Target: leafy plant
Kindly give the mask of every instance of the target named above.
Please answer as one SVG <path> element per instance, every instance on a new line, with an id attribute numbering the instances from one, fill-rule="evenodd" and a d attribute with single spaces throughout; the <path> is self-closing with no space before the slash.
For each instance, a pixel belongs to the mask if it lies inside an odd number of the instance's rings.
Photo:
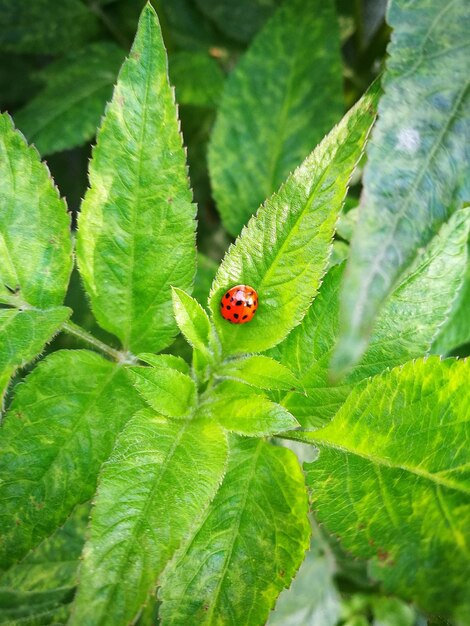
<path id="1" fill-rule="evenodd" d="M 257 25 L 273 12 L 226 83 L 217 48 L 208 56 L 197 47 L 188 73 L 191 22 L 200 20 L 203 37 L 211 40 L 231 6 L 198 1 L 198 9 L 161 9 L 162 23 L 181 45 L 169 57 L 178 96 L 196 110 L 220 106 L 209 142 L 209 167 L 223 222 L 236 238 L 219 266 L 196 251 L 196 216 L 159 18 L 149 3 L 143 8 L 134 41 L 100 125 L 89 168 L 89 184 L 79 214 L 75 248 L 78 271 L 95 320 L 96 334 L 79 324 L 81 296 L 72 277 L 74 243 L 69 216 L 47 167 L 5 113 L 0 116 L 0 387 L 5 413 L 0 435 L 0 623 L 90 625 L 161 624 L 325 624 L 414 624 L 420 610 L 465 625 L 470 619 L 469 574 L 470 462 L 466 446 L 470 404 L 469 361 L 428 355 L 448 352 L 469 339 L 463 311 L 468 294 L 470 208 L 452 202 L 461 194 L 460 179 L 434 180 L 434 154 L 415 165 L 430 197 L 445 189 L 445 215 L 426 225 L 426 235 L 405 241 L 410 257 L 387 275 L 388 289 L 375 293 L 365 326 L 374 324 L 367 343 L 341 357 L 349 330 L 340 321 L 350 299 L 341 297 L 361 250 L 378 246 L 368 208 L 359 207 L 359 227 L 342 208 L 351 183 L 355 183 L 378 107 L 381 114 L 370 143 L 365 186 L 385 180 L 382 192 L 389 199 L 388 184 L 407 164 L 396 154 L 385 164 L 376 156 L 390 153 L 391 114 L 395 80 L 425 89 L 411 71 L 413 41 L 440 64 L 451 46 L 448 40 L 423 37 L 422 23 L 411 24 L 403 0 L 391 2 L 390 22 L 397 30 L 383 96 L 376 80 L 331 131 L 340 113 L 339 34 L 332 5 L 316 2 L 250 3 L 254 22 L 234 34 L 238 42 L 248 41 Z M 47 86 L 18 113 L 18 122 L 45 153 L 77 145 L 89 136 L 122 49 L 92 42 L 70 60 L 58 60 L 43 71 Z M 220 314 L 220 300 L 236 284 L 252 285 L 260 298 L 256 316 L 247 324 L 229 324 Z M 84 97 L 86 59 L 92 50 L 97 71 L 91 99 Z M 355 591 L 343 607 L 334 577 L 348 581 Z M 441 14 L 460 33 L 458 1 Z M 315 71 L 328 88 L 311 109 Z M 460 159 L 459 136 L 438 157 Z M 394 65 L 403 37 L 407 43 L 407 64 Z M 209 76 L 207 90 L 191 81 L 191 71 Z M 425 19 L 435 17 L 433 3 L 418 0 Z M 434 119 L 422 116 L 422 127 L 435 134 Z M 360 225 L 372 228 L 362 249 Z M 290 73 L 272 83 L 287 60 Z M 340 257 L 348 254 L 352 234 L 351 270 Z M 368 563 L 354 564 L 344 550 Z M 286 51 L 294 41 L 298 48 L 291 58 Z M 46 102 L 57 105 L 50 117 Z M 298 13 L 307 15 L 299 30 Z M 180 332 L 188 345 L 174 340 Z M 17 38 L 22 51 L 29 41 Z"/>

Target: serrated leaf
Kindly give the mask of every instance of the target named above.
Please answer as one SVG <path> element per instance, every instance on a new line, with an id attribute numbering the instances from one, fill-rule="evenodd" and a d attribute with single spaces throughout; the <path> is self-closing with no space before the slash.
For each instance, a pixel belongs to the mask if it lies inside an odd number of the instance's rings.
<path id="1" fill-rule="evenodd" d="M 428 611 L 458 616 L 468 609 L 469 552 L 470 486 L 468 473 L 469 455 L 465 440 L 469 419 L 470 394 L 468 388 L 470 361 L 438 360 L 434 357 L 410 363 L 375 378 L 355 389 L 335 418 L 326 428 L 307 435 L 310 441 L 320 447 L 319 459 L 305 466 L 313 504 L 318 518 L 330 532 L 340 537 L 345 548 L 357 556 L 372 560 L 373 575 L 383 581 L 386 590 L 414 600 Z"/>
<path id="2" fill-rule="evenodd" d="M 19 300 L 33 306 L 46 309 L 63 303 L 72 267 L 72 249 L 70 233 L 70 220 L 65 205 L 51 179 L 47 167 L 42 163 L 36 150 L 27 145 L 22 135 L 16 131 L 10 117 L 4 113 L 0 117 L 0 302 L 8 302 L 12 292 L 16 293 Z"/>
<path id="3" fill-rule="evenodd" d="M 211 341 L 211 326 L 209 318 L 206 312 L 196 300 L 180 289 L 173 288 L 172 294 L 174 315 L 179 328 L 190 345 L 205 354 L 209 353 L 209 345 Z"/>
<path id="4" fill-rule="evenodd" d="M 228 382 L 219 385 L 201 401 L 198 407 L 197 414 L 202 417 L 212 419 L 219 423 L 224 429 L 243 435 L 257 437 L 268 436 L 295 428 L 299 425 L 297 421 L 285 408 L 261 395 L 254 393 L 244 385 L 239 385 Z"/>
<path id="5" fill-rule="evenodd" d="M 45 155 L 79 146 L 93 138 L 107 102 L 112 94 L 112 88 L 125 53 L 119 47 L 107 42 L 100 42 L 86 47 L 74 55 L 51 64 L 45 72 L 46 86 L 15 115 L 15 122 L 25 135 L 30 143 L 34 143 L 41 154 Z"/>
<path id="6" fill-rule="evenodd" d="M 31 552 L 18 564 L 11 567 L 0 579 L 0 623 L 12 624 L 10 620 L 24 620 L 16 623 L 28 623 L 28 618 L 33 623 L 57 623 L 58 613 L 62 613 L 73 597 L 80 557 L 84 541 L 85 530 L 90 507 L 86 504 L 78 507 L 63 526 Z"/>
<path id="7" fill-rule="evenodd" d="M 170 354 L 162 354 L 142 353 L 138 355 L 138 359 L 152 366 L 159 367 L 166 367 L 174 369 L 184 374 L 189 374 L 190 370 L 188 363 L 181 357 Z"/>
<path id="8" fill-rule="evenodd" d="M 412 264 L 421 247 L 427 244 L 450 214 L 470 198 L 470 186 L 467 174 L 469 158 L 468 146 L 470 98 L 467 49 L 469 24 L 466 0 L 455 0 L 445 3 L 417 0 L 411 4 L 406 0 L 394 0 L 389 4 L 388 21 L 394 30 L 383 84 L 385 93 L 379 105 L 379 119 L 368 148 L 368 160 L 364 173 L 364 194 L 359 213 L 359 222 L 353 238 L 349 266 L 342 294 L 343 330 L 334 363 L 339 372 L 356 362 L 365 348 L 375 316 L 404 271 Z"/>
<path id="9" fill-rule="evenodd" d="M 215 107 L 218 103 L 223 89 L 225 77 L 220 65 L 206 52 L 191 51 L 191 52 L 182 51 L 171 54 L 169 58 L 169 69 L 171 82 L 175 85 L 177 104 L 210 107 Z"/>
<path id="10" fill-rule="evenodd" d="M 320 0 L 287 0 L 265 26 L 228 79 L 221 101 L 209 148 L 208 158 L 214 196 L 225 227 L 235 237 L 261 203 L 275 191 L 293 169 L 299 165 L 341 117 L 344 110 L 339 35 L 333 2 Z"/>
<path id="11" fill-rule="evenodd" d="M 90 165 L 90 188 L 86 194 L 79 220 L 77 251 L 79 266 L 94 313 L 101 326 L 118 337 L 126 348 L 134 352 L 159 351 L 171 343 L 177 331 L 172 311 L 170 285 L 190 290 L 195 272 L 195 211 L 188 183 L 184 154 L 173 95 L 168 82 L 166 55 L 156 14 L 148 3 L 142 12 L 134 45 L 121 70 L 111 103 L 107 109 Z"/>
<path id="12" fill-rule="evenodd" d="M 272 356 L 292 368 L 307 396 L 294 393 L 286 397 L 282 402 L 306 428 L 321 426 L 337 412 L 355 385 L 362 380 L 428 352 L 443 323 L 447 320 L 462 283 L 467 261 L 467 241 L 470 224 L 470 213 L 467 208 L 456 213 L 434 238 L 396 289 L 379 315 L 367 350 L 357 365 L 338 383 L 333 383 L 329 376 L 329 363 L 340 331 L 339 310 L 339 294 L 342 281 L 344 266 L 334 268 L 327 274 L 319 294 L 300 326 L 293 331 L 284 342 L 271 351 Z"/>
<path id="13" fill-rule="evenodd" d="M 440 330 L 439 334 L 432 346 L 432 352 L 435 354 L 446 354 L 460 346 L 470 342 L 470 255 L 468 255 L 467 270 L 465 275 L 463 284 L 458 295 L 454 301 L 452 310 L 447 321 Z"/>
<path id="14" fill-rule="evenodd" d="M 235 4 L 229 0 L 196 0 L 197 5 L 205 15 L 215 22 L 220 30 L 237 41 L 248 42 L 264 23 L 272 14 L 279 4 L 281 0 L 239 0 Z"/>
<path id="15" fill-rule="evenodd" d="M 66 520 L 74 506 L 91 498 L 96 486 L 97 475 L 101 465 L 111 452 L 116 437 L 125 423 L 142 404 L 122 366 L 105 360 L 97 354 L 83 350 L 54 352 L 39 364 L 21 385 L 17 385 L 15 395 L 0 430 L 0 529 L 0 568 L 6 568 L 48 536 Z"/>
<path id="16" fill-rule="evenodd" d="M 22 53 L 40 53 L 48 55 L 70 50 L 70 48 L 79 45 L 93 37 L 98 32 L 98 23 L 96 18 L 86 6 L 79 0 L 62 0 L 58 3 L 51 0 L 13 0 L 0 0 L 0 47 L 6 50 Z"/>
<path id="17" fill-rule="evenodd" d="M 148 594 L 152 591 L 161 572 L 183 539 L 187 535 L 214 495 L 224 473 L 227 453 L 226 438 L 219 426 L 200 420 L 170 421 L 147 410 L 142 410 L 131 419 L 119 438 L 111 458 L 104 467 L 100 480 L 96 502 L 92 515 L 89 539 L 85 547 L 79 587 L 69 626 L 107 625 L 126 624 L 134 620 Z"/>
<path id="18" fill-rule="evenodd" d="M 265 355 L 254 355 L 245 358 L 227 361 L 218 366 L 216 373 L 217 377 L 243 382 L 262 389 L 273 390 L 291 390 L 299 387 L 298 382 L 290 370 L 284 365 Z"/>
<path id="19" fill-rule="evenodd" d="M 33 310 L 0 309 L 0 397 L 8 384 L 9 379 L 16 369 L 23 366 L 37 356 L 43 349 L 45 345 L 57 333 L 64 322 L 69 318 L 71 311 L 65 307 L 59 307 L 43 311 Z"/>
<path id="20" fill-rule="evenodd" d="M 214 321 L 224 350 L 226 354 L 263 351 L 278 343 L 300 322 L 318 289 L 322 277 L 326 270 L 335 225 L 351 174 L 363 150 L 369 129 L 374 119 L 378 87 L 373 87 L 331 132 L 295 172 L 291 174 L 284 185 L 261 207 L 224 258 L 213 284 L 210 301 Z M 256 316 L 249 324 L 231 325 L 220 315 L 220 300 L 224 291 L 237 284 L 248 284 L 255 288 L 259 297 L 259 306 Z"/>
<path id="21" fill-rule="evenodd" d="M 304 557 L 309 544 L 310 528 L 307 516 L 308 509 L 303 476 L 295 456 L 290 450 L 272 445 L 262 440 L 244 439 L 232 439 L 228 470 L 223 482 L 202 524 L 176 555 L 163 575 L 160 593 L 162 604 L 159 614 L 164 624 L 185 626 L 190 623 L 201 625 L 216 623 L 235 626 L 264 624 L 280 591 L 290 583 Z"/>
<path id="22" fill-rule="evenodd" d="M 151 367 L 132 367 L 128 369 L 133 375 L 134 385 L 146 402 L 156 411 L 166 416 L 179 418 L 189 416 L 194 409 L 197 397 L 196 385 L 191 377 L 164 363 L 157 364 L 155 360 Z"/>
<path id="23" fill-rule="evenodd" d="M 341 616 L 341 598 L 335 585 L 334 578 L 336 566 L 331 554 L 324 547 L 314 532 L 310 549 L 289 589 L 283 590 L 276 603 L 274 611 L 270 615 L 266 626 L 336 626 Z"/>

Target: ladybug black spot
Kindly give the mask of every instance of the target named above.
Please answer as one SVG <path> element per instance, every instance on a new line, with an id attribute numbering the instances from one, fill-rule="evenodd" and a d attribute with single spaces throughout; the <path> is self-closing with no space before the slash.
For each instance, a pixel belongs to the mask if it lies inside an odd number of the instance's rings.
<path id="1" fill-rule="evenodd" d="M 234 315 L 235 320 L 236 319 L 240 318 L 239 317 L 239 316 L 236 312 Z"/>
<path id="2" fill-rule="evenodd" d="M 228 299 L 230 298 L 230 294 L 228 292 L 225 294 L 225 298 Z"/>
<path id="3" fill-rule="evenodd" d="M 227 305 L 226 308 L 227 310 L 231 310 L 231 306 L 229 305 Z"/>
<path id="4" fill-rule="evenodd" d="M 248 318 L 247 317 L 249 316 L 245 315 L 241 318 L 244 320 Z"/>
<path id="5" fill-rule="evenodd" d="M 236 302 L 236 306 L 241 306 L 243 302 L 241 301 L 243 300 L 239 300 L 237 301 Z"/>

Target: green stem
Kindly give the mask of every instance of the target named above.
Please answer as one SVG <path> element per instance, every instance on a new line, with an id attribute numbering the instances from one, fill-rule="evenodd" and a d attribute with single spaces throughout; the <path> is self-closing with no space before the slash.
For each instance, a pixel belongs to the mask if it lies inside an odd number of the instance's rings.
<path id="1" fill-rule="evenodd" d="M 63 323 L 62 330 L 67 333 L 78 338 L 82 341 L 94 347 L 94 348 L 107 355 L 118 362 L 127 362 L 126 355 L 112 348 L 103 342 L 99 340 L 79 326 L 73 322 L 70 321 Z"/>

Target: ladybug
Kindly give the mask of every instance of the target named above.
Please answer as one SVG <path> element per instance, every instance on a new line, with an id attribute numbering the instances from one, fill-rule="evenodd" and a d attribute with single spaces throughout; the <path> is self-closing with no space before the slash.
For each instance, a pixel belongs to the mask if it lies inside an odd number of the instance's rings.
<path id="1" fill-rule="evenodd" d="M 220 304 L 220 309 L 222 317 L 231 323 L 242 324 L 250 322 L 254 316 L 258 307 L 258 295 L 254 288 L 247 285 L 236 285 L 227 291 L 222 298 Z"/>

